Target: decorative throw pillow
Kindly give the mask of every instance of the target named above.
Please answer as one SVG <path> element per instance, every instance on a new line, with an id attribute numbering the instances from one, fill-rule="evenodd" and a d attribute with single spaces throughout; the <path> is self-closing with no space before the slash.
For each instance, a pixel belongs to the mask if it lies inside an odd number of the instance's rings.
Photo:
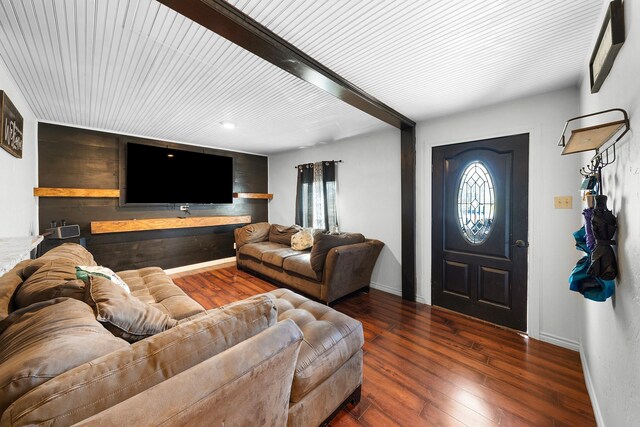
<path id="1" fill-rule="evenodd" d="M 333 248 L 340 246 L 360 243 L 364 242 L 365 239 L 363 235 L 359 233 L 343 233 L 338 235 L 330 234 L 320 234 L 316 236 L 310 255 L 310 264 L 314 271 L 321 272 L 323 269 L 328 252 Z"/>
<path id="2" fill-rule="evenodd" d="M 91 276 L 99 277 L 107 279 L 114 283 L 123 289 L 126 293 L 130 294 L 131 292 L 128 285 L 114 272 L 110 269 L 102 266 L 76 266 L 76 274 L 77 278 L 88 284 L 89 280 Z"/>
<path id="3" fill-rule="evenodd" d="M 91 275 L 86 286 L 85 302 L 95 308 L 96 319 L 104 325 L 113 335 L 122 338 L 131 343 L 138 341 L 171 328 L 176 325 L 177 321 L 153 306 L 145 303 L 118 286 L 113 286 L 109 279 L 96 275 Z"/>
<path id="4" fill-rule="evenodd" d="M 14 305 L 16 309 L 23 308 L 35 303 L 49 300 L 60 297 L 68 297 L 83 301 L 85 284 L 80 280 L 76 279 L 76 273 L 75 266 L 72 261 L 60 258 L 56 258 L 49 261 L 41 265 L 39 269 L 32 273 L 16 290 L 14 294 Z"/>
<path id="5" fill-rule="evenodd" d="M 0 409 L 1 414 L 15 401 L 26 393 L 60 374 L 114 351 L 129 346 L 126 342 L 113 336 L 97 322 L 91 308 L 83 302 L 68 298 L 58 298 L 33 304 L 10 314 L 0 325 L 2 329 L 2 345 L 0 345 Z"/>
<path id="6" fill-rule="evenodd" d="M 297 233 L 291 236 L 291 249 L 301 251 L 313 247 L 314 237 L 313 229 L 309 228 L 304 228 Z"/>
<path id="7" fill-rule="evenodd" d="M 296 225 L 289 226 L 285 226 L 274 224 L 270 227 L 269 237 L 269 241 L 271 242 L 283 244 L 289 246 L 291 245 L 291 237 L 302 229 Z"/>

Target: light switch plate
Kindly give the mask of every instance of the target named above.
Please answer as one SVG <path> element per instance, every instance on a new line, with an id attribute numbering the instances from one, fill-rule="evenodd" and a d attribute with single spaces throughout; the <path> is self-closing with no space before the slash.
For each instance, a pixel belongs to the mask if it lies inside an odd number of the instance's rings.
<path id="1" fill-rule="evenodd" d="M 555 209 L 571 209 L 572 207 L 572 196 L 555 196 L 554 199 L 554 205 Z"/>

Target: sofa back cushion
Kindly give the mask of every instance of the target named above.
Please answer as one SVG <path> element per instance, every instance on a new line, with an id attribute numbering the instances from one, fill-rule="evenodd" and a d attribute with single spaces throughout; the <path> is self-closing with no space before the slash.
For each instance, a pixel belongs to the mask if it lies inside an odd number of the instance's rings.
<path id="1" fill-rule="evenodd" d="M 24 271 L 25 279 L 29 277 L 38 270 L 45 264 L 53 260 L 62 258 L 68 261 L 74 265 L 87 265 L 93 266 L 97 265 L 93 257 L 93 255 L 82 246 L 74 243 L 65 243 L 50 250 L 40 257 L 31 261 Z"/>
<path id="2" fill-rule="evenodd" d="M 98 276 L 88 276 L 85 295 L 85 301 L 95 309 L 96 318 L 108 330 L 114 335 L 131 343 L 136 342 L 171 328 L 177 324 L 176 320 L 172 319 L 166 314 L 156 308 L 137 299 L 117 284 L 106 278 Z"/>
<path id="3" fill-rule="evenodd" d="M 364 242 L 365 239 L 363 235 L 359 233 L 343 233 L 339 234 L 320 234 L 315 236 L 313 245 L 310 256 L 310 264 L 314 271 L 318 272 L 322 271 L 325 263 L 326 257 L 330 249 L 340 246 L 360 243 Z"/>
<path id="4" fill-rule="evenodd" d="M 31 274 L 17 290 L 14 297 L 16 309 L 27 307 L 34 303 L 45 301 L 61 297 L 68 297 L 83 301 L 85 284 L 80 280 L 76 279 L 76 271 L 74 263 L 70 260 L 62 258 L 54 258 L 45 263 L 36 271 Z M 27 268 L 32 268 L 32 264 Z"/>
<path id="5" fill-rule="evenodd" d="M 284 244 L 290 246 L 291 244 L 291 237 L 295 234 L 299 232 L 302 228 L 296 225 L 289 226 L 285 226 L 274 224 L 272 224 L 269 233 L 269 242 Z"/>
<path id="6" fill-rule="evenodd" d="M 29 307 L 15 311 L 0 323 L 0 414 L 4 411 L 8 406 L 29 391 L 57 376 L 75 367 L 117 350 L 129 346 L 126 342 L 113 336 L 96 321 L 93 311 L 87 304 L 70 298 L 59 298 L 30 305 Z"/>
<path id="7" fill-rule="evenodd" d="M 235 238 L 236 248 L 238 249 L 244 245 L 250 243 L 255 243 L 265 241 L 269 239 L 270 224 L 266 222 L 262 222 L 260 223 L 250 224 L 235 230 Z"/>
<path id="8" fill-rule="evenodd" d="M 23 273 L 24 269 L 32 260 L 26 260 L 19 263 L 11 270 L 0 276 L 0 322 L 5 319 L 14 308 L 14 295 L 16 290 L 25 280 Z"/>
<path id="9" fill-rule="evenodd" d="M 2 414 L 0 425 L 26 425 L 30 424 L 57 425 L 71 425 L 113 406 L 255 335 L 276 322 L 277 312 L 274 300 L 267 295 L 253 297 L 213 310 L 190 321 L 185 321 L 173 328 L 69 371 L 47 382 L 17 401 Z M 75 346 L 74 351 L 84 352 L 84 346 Z M 171 396 L 167 396 L 167 401 L 170 405 Z"/>

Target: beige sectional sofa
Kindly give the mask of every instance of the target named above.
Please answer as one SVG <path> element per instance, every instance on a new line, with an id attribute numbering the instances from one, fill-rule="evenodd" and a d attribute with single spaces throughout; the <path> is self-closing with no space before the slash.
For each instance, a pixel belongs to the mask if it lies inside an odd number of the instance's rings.
<path id="1" fill-rule="evenodd" d="M 292 288 L 323 302 L 330 303 L 342 297 L 362 289 L 368 289 L 375 264 L 384 244 L 378 240 L 365 238 L 362 234 L 354 233 L 329 234 L 316 232 L 311 247 L 304 250 L 294 250 L 291 246 L 291 237 L 302 229 L 296 226 L 284 226 L 266 223 L 256 223 L 235 229 L 236 257 L 238 267 L 261 275 L 287 287 Z"/>
<path id="2" fill-rule="evenodd" d="M 0 278 L 0 426 L 45 425 L 229 425 L 239 426 L 262 425 L 317 426 L 350 400 L 357 404 L 362 377 L 362 327 L 359 321 L 287 290 L 281 289 L 208 311 L 188 296 L 158 267 L 117 273 L 129 286 L 129 292 L 102 276 L 91 276 L 85 282 L 76 278 L 76 266 L 94 266 L 93 256 L 79 245 L 65 244 L 34 260 L 24 261 Z"/>

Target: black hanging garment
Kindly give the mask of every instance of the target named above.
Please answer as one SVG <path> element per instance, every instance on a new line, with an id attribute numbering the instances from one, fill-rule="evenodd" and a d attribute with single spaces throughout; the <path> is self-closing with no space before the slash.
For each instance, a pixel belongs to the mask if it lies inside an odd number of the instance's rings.
<path id="1" fill-rule="evenodd" d="M 616 277 L 618 269 L 615 254 L 611 246 L 616 244 L 613 238 L 617 228 L 617 222 L 616 218 L 606 206 L 607 200 L 607 196 L 600 195 L 595 197 L 596 203 L 591 221 L 592 229 L 595 240 L 595 246 L 591 254 L 591 263 L 588 270 L 588 274 L 607 280 L 612 280 Z"/>

